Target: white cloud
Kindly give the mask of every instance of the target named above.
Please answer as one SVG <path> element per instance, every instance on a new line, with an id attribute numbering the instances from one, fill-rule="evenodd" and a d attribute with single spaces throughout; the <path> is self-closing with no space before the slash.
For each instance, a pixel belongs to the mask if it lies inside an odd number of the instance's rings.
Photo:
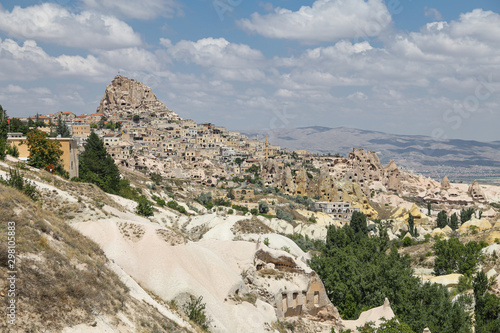
<path id="1" fill-rule="evenodd" d="M 195 42 L 183 40 L 172 46 L 169 40 L 162 40 L 161 43 L 167 47 L 167 53 L 175 60 L 191 63 L 210 68 L 211 71 L 221 77 L 228 80 L 245 81 L 251 81 L 264 79 L 265 75 L 262 69 L 265 65 L 265 58 L 260 51 L 250 48 L 248 45 L 231 43 L 223 38 L 204 38 Z"/>
<path id="2" fill-rule="evenodd" d="M 356 91 L 358 92 L 353 93 L 346 97 L 350 100 L 357 101 L 363 101 L 368 99 L 368 96 L 362 92 Z"/>
<path id="3" fill-rule="evenodd" d="M 442 16 L 440 12 L 435 8 L 431 8 L 425 7 L 424 10 L 424 14 L 426 17 L 430 17 L 435 20 L 442 20 Z"/>
<path id="4" fill-rule="evenodd" d="M 348 0 L 317 0 L 310 6 L 302 6 L 297 12 L 277 7 L 274 12 L 266 15 L 256 13 L 252 14 L 250 19 L 243 19 L 237 22 L 242 28 L 250 32 L 254 32 L 269 38 L 280 38 L 311 42 L 332 41 L 344 38 L 360 38 L 378 35 L 388 27 L 392 20 L 389 11 L 382 0 Z"/>
<path id="5" fill-rule="evenodd" d="M 153 19 L 160 16 L 165 17 L 172 17 L 176 15 L 183 15 L 182 6 L 177 0 L 144 0 L 140 1 L 134 0 L 122 0 L 118 1 L 114 0 L 83 0 L 84 4 L 89 8 L 96 9 L 108 12 L 112 12 L 122 16 L 144 20 Z"/>
<path id="6" fill-rule="evenodd" d="M 125 48 L 98 52 L 98 57 L 100 61 L 109 65 L 109 66 L 118 70 L 122 69 L 132 71 L 156 71 L 161 69 L 161 64 L 160 64 L 157 56 L 153 53 L 141 48 L 133 47 L 135 48 Z"/>
<path id="7" fill-rule="evenodd" d="M 89 49 L 111 49 L 121 47 L 137 46 L 141 44 L 140 36 L 127 24 L 112 16 L 86 11 L 76 14 L 70 12 L 61 6 L 49 3 L 23 8 L 16 6 L 11 12 L 5 11 L 0 11 L 0 29 L 12 37 L 42 41 L 70 47 Z"/>
<path id="8" fill-rule="evenodd" d="M 99 62 L 94 56 L 90 55 L 86 57 L 62 55 L 58 57 L 53 57 L 48 54 L 32 40 L 25 41 L 22 46 L 10 39 L 0 40 L 0 80 L 19 81 L 34 80 L 41 77 L 56 77 L 71 76 L 87 78 L 96 78 L 109 74 L 109 70 L 107 66 Z"/>

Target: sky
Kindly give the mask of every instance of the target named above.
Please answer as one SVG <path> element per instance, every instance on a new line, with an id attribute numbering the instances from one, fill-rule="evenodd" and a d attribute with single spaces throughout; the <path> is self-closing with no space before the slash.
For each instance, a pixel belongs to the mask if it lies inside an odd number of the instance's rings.
<path id="1" fill-rule="evenodd" d="M 500 0 L 323 0 L 309 1 L 287 0 L 262 1 L 238 0 L 119 0 L 70 0 L 42 1 L 0 1 L 0 103 L 11 117 L 70 111 L 81 115 L 95 112 L 107 86 L 117 74 L 136 79 L 151 87 L 160 100 L 182 117 L 201 122 L 208 121 L 232 130 L 268 130 L 309 126 L 348 127 L 398 134 L 423 135 L 443 139 L 453 138 L 486 141 L 500 141 Z"/>

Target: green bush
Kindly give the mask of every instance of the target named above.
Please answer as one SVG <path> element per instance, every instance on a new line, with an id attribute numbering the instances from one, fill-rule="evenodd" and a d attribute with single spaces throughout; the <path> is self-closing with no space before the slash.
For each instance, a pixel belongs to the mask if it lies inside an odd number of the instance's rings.
<path id="1" fill-rule="evenodd" d="M 412 239 L 413 238 L 407 237 L 406 236 L 403 240 L 403 242 L 402 242 L 404 247 L 407 247 L 413 245 L 414 243 Z"/>
<path id="2" fill-rule="evenodd" d="M 137 214 L 144 216 L 152 216 L 154 213 L 153 209 L 153 205 L 146 197 L 142 196 L 140 196 L 137 201 L 138 205 L 137 204 L 136 210 Z"/>
<path id="3" fill-rule="evenodd" d="M 266 201 L 260 201 L 259 204 L 258 209 L 260 214 L 267 214 L 269 211 L 269 207 Z"/>
<path id="4" fill-rule="evenodd" d="M 290 213 L 286 212 L 283 210 L 279 208 L 277 208 L 276 211 L 276 216 L 279 220 L 280 219 L 287 221 L 291 223 L 293 222 L 293 217 Z"/>
<path id="5" fill-rule="evenodd" d="M 254 215 L 258 215 L 259 213 L 258 209 L 254 208 L 250 210 L 251 214 Z"/>
<path id="6" fill-rule="evenodd" d="M 370 237 L 362 232 L 355 232 L 351 225 L 347 224 L 341 228 L 330 226 L 327 233 L 325 245 L 321 247 L 321 254 L 311 257 L 310 266 L 322 280 L 329 298 L 338 309 L 343 319 L 357 319 L 362 311 L 383 304 L 385 297 L 391 301 L 391 307 L 401 323 L 407 323 L 413 332 L 422 332 L 426 326 L 433 332 L 451 333 L 458 332 L 469 332 L 471 325 L 470 316 L 459 302 L 453 303 L 449 292 L 446 287 L 436 284 L 422 283 L 419 278 L 414 276 L 410 257 L 400 255 L 396 247 L 382 237 Z M 403 332 L 399 330 L 388 330 L 388 332 Z"/>
<path id="7" fill-rule="evenodd" d="M 190 300 L 184 308 L 185 313 L 189 319 L 199 326 L 201 328 L 206 331 L 208 331 L 208 326 L 209 322 L 205 312 L 206 303 L 202 303 L 203 297 L 201 296 L 196 298 L 190 295 Z"/>
<path id="8" fill-rule="evenodd" d="M 18 146 L 15 146 L 7 145 L 6 153 L 14 157 L 19 157 L 19 151 L 17 147 Z"/>
<path id="9" fill-rule="evenodd" d="M 153 194 L 152 199 L 155 200 L 158 205 L 158 206 L 163 207 L 166 205 L 166 201 L 161 198 L 155 195 L 154 196 Z"/>
<path id="10" fill-rule="evenodd" d="M 434 252 L 436 256 L 434 270 L 435 275 L 444 275 L 453 273 L 457 273 L 471 275 L 475 271 L 478 264 L 482 261 L 483 257 L 480 250 L 488 244 L 478 243 L 474 241 L 471 241 L 466 244 L 461 243 L 458 238 L 452 237 L 448 240 L 437 240 L 433 247 Z"/>
<path id="11" fill-rule="evenodd" d="M 18 190 L 22 192 L 29 197 L 34 201 L 38 200 L 39 196 L 39 192 L 37 190 L 35 185 L 31 182 L 26 180 L 22 175 L 18 169 L 9 169 L 9 177 L 5 180 L 0 176 L 0 182 L 6 185 L 13 187 Z"/>
<path id="12" fill-rule="evenodd" d="M 187 212 L 184 206 L 178 204 L 176 201 L 172 200 L 167 203 L 167 207 L 168 207 L 172 209 L 176 210 L 181 213 L 184 214 L 188 213 Z"/>
<path id="13" fill-rule="evenodd" d="M 245 214 L 248 212 L 248 208 L 244 206 L 236 205 L 232 205 L 232 208 L 235 210 L 241 211 L 244 215 Z"/>

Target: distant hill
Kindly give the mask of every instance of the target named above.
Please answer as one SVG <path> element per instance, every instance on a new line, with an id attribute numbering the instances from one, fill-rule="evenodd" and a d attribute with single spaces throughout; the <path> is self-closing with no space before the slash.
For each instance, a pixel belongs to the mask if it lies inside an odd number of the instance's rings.
<path id="1" fill-rule="evenodd" d="M 346 156 L 353 147 L 376 151 L 382 163 L 386 164 L 392 159 L 399 165 L 411 170 L 435 177 L 446 175 L 458 177 L 467 176 L 500 176 L 500 141 L 490 142 L 483 142 L 467 140 L 440 140 L 424 136 L 397 135 L 374 131 L 363 130 L 343 127 L 333 128 L 317 126 L 290 129 L 275 129 L 271 131 L 242 131 L 251 138 L 257 135 L 262 139 L 267 133 L 271 144 L 292 150 L 304 149 L 314 153 L 331 154 L 339 153 Z"/>

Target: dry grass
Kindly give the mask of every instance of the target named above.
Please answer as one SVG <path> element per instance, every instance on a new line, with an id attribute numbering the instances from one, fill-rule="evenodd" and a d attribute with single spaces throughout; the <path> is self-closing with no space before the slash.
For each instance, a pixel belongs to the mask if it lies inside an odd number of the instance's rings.
<path id="1" fill-rule="evenodd" d="M 243 219 L 235 223 L 231 229 L 231 230 L 235 235 L 242 234 L 260 234 L 273 233 L 272 229 L 271 229 L 254 216 L 250 219 Z"/>
<path id="2" fill-rule="evenodd" d="M 43 209 L 47 204 L 42 196 L 40 202 L 34 202 L 21 193 L 11 188 L 0 185 L 0 261 L 0 276 L 6 276 L 5 257 L 7 233 L 7 222 L 12 221 L 16 223 L 17 278 L 16 282 L 18 311 L 16 329 L 24 332 L 57 331 L 64 327 L 83 323 L 90 324 L 95 321 L 96 315 L 116 316 L 117 312 L 126 312 L 133 318 L 135 310 L 142 315 L 136 318 L 136 322 L 143 332 L 156 332 L 180 330 L 172 322 L 145 304 L 137 301 L 129 295 L 127 287 L 121 282 L 116 274 L 106 267 L 107 259 L 98 245 L 67 224 L 57 210 L 53 211 Z M 5 318 L 7 297 L 1 297 L 0 315 Z M 0 326 L 0 331 L 6 332 L 8 328 L 4 320 Z M 0 289 L 5 290 L 7 281 L 4 279 L 0 281 Z M 140 320 L 144 320 L 145 326 L 140 326 Z"/>

